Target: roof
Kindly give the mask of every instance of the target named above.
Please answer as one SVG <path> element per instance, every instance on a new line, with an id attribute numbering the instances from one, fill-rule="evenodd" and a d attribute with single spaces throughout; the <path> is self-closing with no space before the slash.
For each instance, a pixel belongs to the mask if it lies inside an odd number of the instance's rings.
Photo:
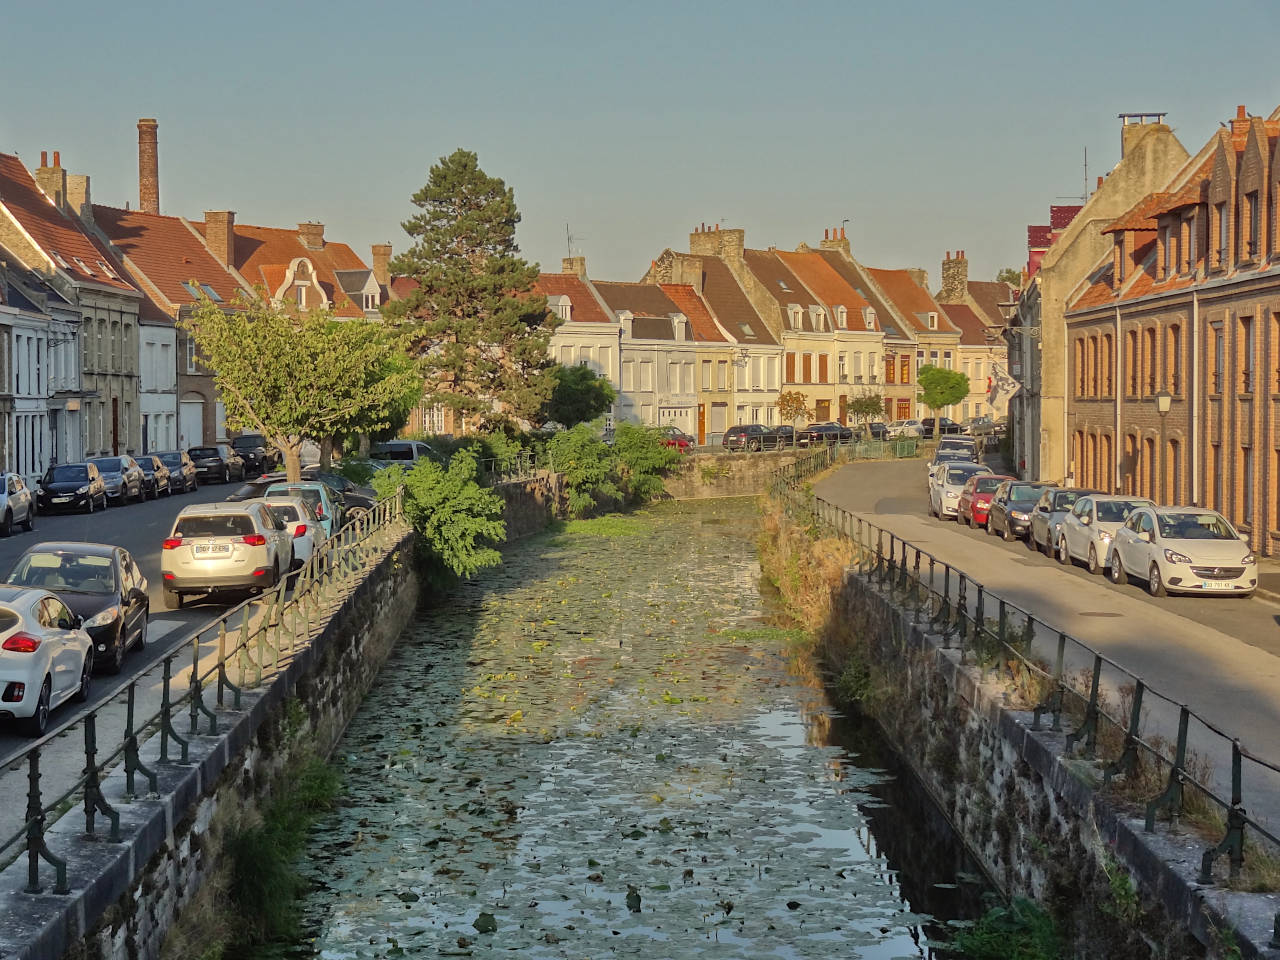
<path id="1" fill-rule="evenodd" d="M 593 281 L 593 285 L 607 305 L 614 311 L 626 310 L 638 317 L 668 318 L 674 313 L 683 313 L 658 285 L 645 283 L 602 281 Z"/>
<path id="2" fill-rule="evenodd" d="M 981 314 L 985 315 L 985 322 L 989 324 L 999 324 L 1003 322 L 1003 313 L 998 305 L 1010 302 L 1017 296 L 1017 290 L 1009 284 L 1001 281 L 969 281 L 967 285 L 968 293 L 977 305 Z"/>
<path id="3" fill-rule="evenodd" d="M 802 308 L 798 330 L 814 333 L 813 320 L 807 307 L 819 305 L 817 298 L 789 268 L 779 256 L 777 250 L 754 250 L 748 249 L 744 251 L 745 264 L 779 305 L 785 323 L 789 326 L 789 307 L 796 304 Z"/>
<path id="4" fill-rule="evenodd" d="M 960 332 L 960 344 L 964 346 L 988 346 L 1002 344 L 997 328 L 988 324 L 967 304 L 941 304 L 942 310 L 951 322 Z"/>
<path id="5" fill-rule="evenodd" d="M 864 267 L 835 250 L 814 251 L 819 256 L 851 285 L 859 295 L 863 297 L 876 312 L 877 326 L 888 335 L 905 339 L 906 333 L 899 328 L 892 303 L 883 299 L 872 283 L 870 277 L 864 274 Z"/>
<path id="6" fill-rule="evenodd" d="M 693 340 L 701 342 L 711 342 L 726 343 L 727 339 L 717 325 L 706 304 L 691 284 L 660 284 L 661 289 L 685 316 L 689 319 Z"/>
<path id="7" fill-rule="evenodd" d="M 390 279 L 388 293 L 391 300 L 402 300 L 407 298 L 410 294 L 419 289 L 419 282 L 413 277 L 396 275 Z"/>
<path id="8" fill-rule="evenodd" d="M 58 541 L 38 543 L 38 546 L 42 552 L 55 553 L 70 553 L 89 556 L 110 557 L 118 549 L 115 545 L 102 543 L 71 541 L 64 542 Z"/>
<path id="9" fill-rule="evenodd" d="M 932 296 L 912 278 L 911 274 L 905 269 L 888 269 L 868 268 L 871 276 L 895 305 L 908 322 L 918 330 L 926 331 L 930 330 L 926 321 L 919 318 L 917 314 L 933 312 L 939 314 L 938 331 L 957 332 Z"/>
<path id="10" fill-rule="evenodd" d="M 774 345 L 776 341 L 768 326 L 755 309 L 735 277 L 723 261 L 713 257 L 700 257 L 703 284 L 701 296 L 713 312 L 723 328 L 739 343 Z"/>
<path id="11" fill-rule="evenodd" d="M 1050 229 L 1054 231 L 1065 230 L 1079 213 L 1083 209 L 1083 205 L 1050 205 Z"/>
<path id="12" fill-rule="evenodd" d="M 635 340 L 675 340 L 673 325 L 670 318 L 642 316 L 637 316 L 632 319 L 631 332 L 631 338 Z"/>
<path id="13" fill-rule="evenodd" d="M 144 278 L 171 304 L 179 306 L 195 303 L 198 297 L 185 285 L 194 282 L 197 292 L 205 285 L 217 295 L 212 298 L 229 304 L 243 288 L 212 255 L 199 237 L 179 218 L 94 204 L 94 221 L 115 247 L 129 259 L 129 263 L 142 277 L 138 279 L 146 293 Z"/>
<path id="14" fill-rule="evenodd" d="M 1213 171 L 1215 155 L 1210 154 L 1191 174 L 1186 183 L 1179 189 L 1165 195 L 1166 200 L 1153 211 L 1153 215 L 1174 211 L 1190 205 L 1207 202 L 1209 186 Z"/>
<path id="15" fill-rule="evenodd" d="M 1027 228 L 1027 237 L 1028 247 L 1034 249 L 1047 248 L 1051 245 L 1053 238 L 1053 227 L 1046 225 L 1029 225 Z"/>
<path id="16" fill-rule="evenodd" d="M 1101 232 L 1105 234 L 1123 231 L 1142 230 L 1155 230 L 1159 227 L 1155 217 L 1169 198 L 1169 194 L 1162 192 L 1155 192 L 1144 197 L 1119 218 L 1113 221 L 1103 228 Z"/>
<path id="17" fill-rule="evenodd" d="M 571 305 L 570 322 L 599 323 L 613 323 L 613 319 L 606 313 L 581 277 L 576 274 L 556 273 L 541 273 L 534 283 L 534 289 L 536 293 L 549 297 L 567 296 Z M 410 278 L 394 278 L 392 282 L 393 292 L 397 280 Z"/>
<path id="18" fill-rule="evenodd" d="M 814 252 L 787 252 L 779 251 L 777 255 L 811 292 L 829 307 L 844 306 L 851 313 L 859 312 L 869 304 L 865 297 L 861 294 L 823 258 Z"/>
<path id="19" fill-rule="evenodd" d="M 319 250 L 308 249 L 302 242 L 296 228 L 275 228 L 236 223 L 234 227 L 235 238 L 234 267 L 251 285 L 262 284 L 273 294 L 284 281 L 289 264 L 297 258 L 306 258 L 314 265 L 320 284 L 331 304 L 335 315 L 345 317 L 364 317 L 365 311 L 341 287 L 335 271 L 369 269 L 347 244 L 326 240 Z M 205 222 L 193 222 L 192 226 L 205 236 Z"/>
<path id="20" fill-rule="evenodd" d="M 134 287 L 115 270 L 111 256 L 83 229 L 78 220 L 58 210 L 39 188 L 31 174 L 18 157 L 0 153 L 0 201 L 46 256 L 50 257 L 73 280 L 93 283 L 121 290 L 134 291 Z"/>

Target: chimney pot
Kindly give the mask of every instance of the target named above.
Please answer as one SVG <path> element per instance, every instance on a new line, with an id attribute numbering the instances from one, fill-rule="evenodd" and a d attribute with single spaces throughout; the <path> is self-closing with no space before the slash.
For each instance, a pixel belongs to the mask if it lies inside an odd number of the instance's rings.
<path id="1" fill-rule="evenodd" d="M 842 225 L 840 232 L 840 236 L 841 240 L 846 239 L 846 229 Z"/>
<path id="2" fill-rule="evenodd" d="M 1103 183 L 1103 176 L 1099 175 L 1097 178 L 1097 189 L 1100 189 Z"/>
<path id="3" fill-rule="evenodd" d="M 828 228 L 824 230 L 824 240 L 825 240 L 829 239 L 830 229 Z"/>
<path id="4" fill-rule="evenodd" d="M 158 124 L 154 118 L 140 118 L 137 123 L 139 170 L 139 210 L 146 213 L 159 214 L 158 173 Z"/>
<path id="5" fill-rule="evenodd" d="M 40 156 L 40 167 L 48 167 L 48 152 L 42 149 Z"/>
<path id="6" fill-rule="evenodd" d="M 61 166 L 60 161 L 60 151 L 53 151 L 53 167 L 57 168 Z"/>
<path id="7" fill-rule="evenodd" d="M 1237 110 L 1236 118 L 1242 120 L 1247 118 L 1246 107 L 1245 105 L 1238 105 Z"/>

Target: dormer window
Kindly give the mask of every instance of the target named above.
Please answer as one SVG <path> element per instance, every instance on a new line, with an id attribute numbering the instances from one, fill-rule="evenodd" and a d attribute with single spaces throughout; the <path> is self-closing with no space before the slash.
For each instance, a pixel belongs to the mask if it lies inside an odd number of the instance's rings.
<path id="1" fill-rule="evenodd" d="M 826 314 L 823 308 L 816 306 L 811 306 L 809 309 L 812 327 L 814 331 L 822 331 L 826 330 Z"/>
<path id="2" fill-rule="evenodd" d="M 571 302 L 568 296 L 563 294 L 558 296 L 548 298 L 548 306 L 557 317 L 562 321 L 567 322 L 571 320 L 571 315 L 572 309 Z"/>
<path id="3" fill-rule="evenodd" d="M 935 331 L 938 327 L 938 316 L 937 312 L 931 312 L 928 313 L 927 318 L 928 328 Z"/>
<path id="4" fill-rule="evenodd" d="M 299 283 L 295 285 L 295 295 L 297 306 L 304 309 L 306 301 L 306 295 L 307 283 Z"/>
<path id="5" fill-rule="evenodd" d="M 876 312 L 874 308 L 870 307 L 866 307 L 863 312 L 865 328 L 868 330 L 874 330 L 876 325 Z"/>
<path id="6" fill-rule="evenodd" d="M 1258 257 L 1260 250 L 1260 224 L 1259 211 L 1260 207 L 1258 192 L 1254 191 L 1246 195 L 1247 213 L 1249 220 L 1247 257 Z"/>
<path id="7" fill-rule="evenodd" d="M 377 294 L 366 292 L 363 296 L 364 305 L 363 309 L 367 311 L 376 309 L 377 305 Z"/>
<path id="8" fill-rule="evenodd" d="M 788 306 L 789 321 L 791 329 L 801 329 L 802 325 L 802 318 L 803 312 L 800 306 L 793 304 Z"/>
<path id="9" fill-rule="evenodd" d="M 846 307 L 842 306 L 835 307 L 837 324 L 840 329 L 847 329 L 848 323 Z"/>

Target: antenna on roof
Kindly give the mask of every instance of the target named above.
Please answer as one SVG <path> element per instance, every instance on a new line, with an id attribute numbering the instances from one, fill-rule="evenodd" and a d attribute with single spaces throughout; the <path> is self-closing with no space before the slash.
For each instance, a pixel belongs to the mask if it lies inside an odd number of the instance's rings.
<path id="1" fill-rule="evenodd" d="M 570 232 L 570 226 L 567 221 L 565 225 L 566 231 L 566 240 L 567 254 L 565 255 L 572 257 L 573 253 L 572 248 L 572 236 Z"/>
<path id="2" fill-rule="evenodd" d="M 1083 176 L 1084 189 L 1082 195 L 1064 195 L 1056 197 L 1056 199 L 1066 199 L 1079 200 L 1082 205 L 1088 202 L 1089 190 L 1088 186 L 1089 182 L 1088 168 L 1087 145 L 1084 149 Z"/>

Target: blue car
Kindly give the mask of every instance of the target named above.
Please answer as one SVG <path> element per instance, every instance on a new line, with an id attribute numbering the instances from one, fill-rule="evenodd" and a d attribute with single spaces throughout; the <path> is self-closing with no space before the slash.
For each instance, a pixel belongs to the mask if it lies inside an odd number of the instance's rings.
<path id="1" fill-rule="evenodd" d="M 331 536 L 342 524 L 342 508 L 330 487 L 320 481 L 302 481 L 294 482 L 282 481 L 269 485 L 261 495 L 268 498 L 280 496 L 301 498 L 313 509 L 326 539 Z"/>

